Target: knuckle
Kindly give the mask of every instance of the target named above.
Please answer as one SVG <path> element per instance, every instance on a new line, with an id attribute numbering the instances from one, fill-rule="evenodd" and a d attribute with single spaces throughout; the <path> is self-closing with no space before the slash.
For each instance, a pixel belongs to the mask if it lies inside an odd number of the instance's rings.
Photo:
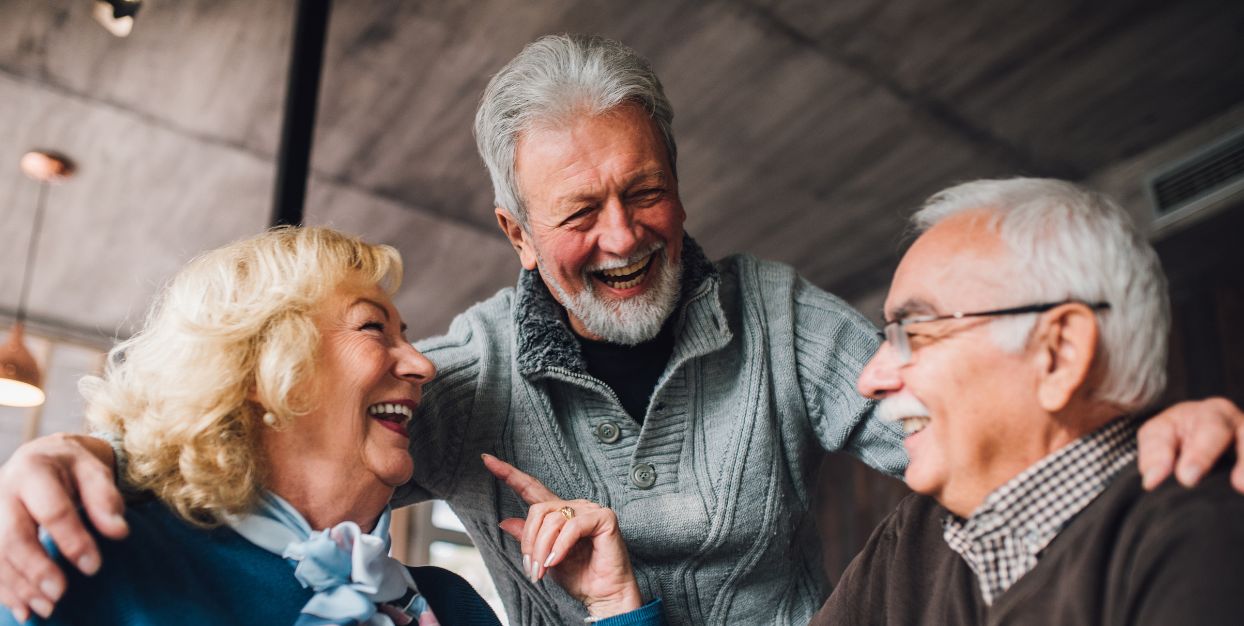
<path id="1" fill-rule="evenodd" d="M 36 522 L 49 527 L 61 527 L 72 526 L 76 520 L 76 511 L 71 502 L 64 498 L 52 498 L 44 502 L 40 503 L 36 510 L 31 510 Z"/>
<path id="2" fill-rule="evenodd" d="M 1224 414 L 1228 414 L 1236 411 L 1236 407 L 1231 401 L 1224 397 L 1220 396 L 1209 397 L 1204 401 L 1208 408 L 1216 412 Z"/>

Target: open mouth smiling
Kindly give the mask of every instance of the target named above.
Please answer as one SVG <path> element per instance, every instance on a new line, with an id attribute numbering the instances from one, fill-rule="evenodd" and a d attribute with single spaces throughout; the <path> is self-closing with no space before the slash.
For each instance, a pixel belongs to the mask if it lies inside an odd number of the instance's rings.
<path id="1" fill-rule="evenodd" d="M 413 417 L 414 403 L 407 401 L 399 402 L 383 402 L 374 404 L 368 407 L 367 412 L 370 417 L 376 420 L 384 427 L 403 436 L 408 438 L 407 425 Z"/>
<path id="2" fill-rule="evenodd" d="M 901 417 L 897 420 L 901 423 L 905 437 L 909 437 L 923 430 L 930 422 L 929 416 L 912 416 L 910 417 Z"/>
<path id="3" fill-rule="evenodd" d="M 609 287 L 618 290 L 624 290 L 637 286 L 642 282 L 656 257 L 658 250 L 651 253 L 644 258 L 623 267 L 602 270 L 591 272 L 592 276 Z"/>

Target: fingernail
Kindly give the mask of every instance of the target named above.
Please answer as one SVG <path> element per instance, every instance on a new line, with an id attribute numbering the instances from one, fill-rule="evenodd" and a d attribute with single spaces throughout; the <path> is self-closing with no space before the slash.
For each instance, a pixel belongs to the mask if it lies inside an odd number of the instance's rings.
<path id="1" fill-rule="evenodd" d="M 481 458 L 481 459 L 486 460 L 491 458 L 493 459 L 497 458 L 492 455 L 485 453 L 480 454 Z"/>
<path id="2" fill-rule="evenodd" d="M 1142 483 L 1145 488 L 1152 488 L 1156 486 L 1160 470 L 1156 469 L 1151 469 L 1145 472 L 1143 476 Z"/>
<path id="3" fill-rule="evenodd" d="M 117 514 L 113 514 L 110 518 L 110 523 L 111 523 L 125 529 L 128 529 L 128 525 L 123 515 Z"/>
<path id="4" fill-rule="evenodd" d="M 556 552 L 551 552 L 546 560 L 543 565 L 544 568 L 548 568 L 551 564 L 556 556 Z"/>
<path id="5" fill-rule="evenodd" d="M 1193 486 L 1199 479 L 1201 473 L 1200 468 L 1193 464 L 1183 464 L 1177 470 L 1177 477 L 1180 483 L 1188 487 Z"/>
<path id="6" fill-rule="evenodd" d="M 525 575 L 529 577 L 531 576 L 531 572 L 530 559 L 529 555 L 523 553 L 522 557 L 523 561 L 523 570 Z"/>
<path id="7" fill-rule="evenodd" d="M 89 576 L 97 572 L 99 565 L 99 558 L 91 553 L 80 558 L 77 563 L 78 568 L 85 574 Z"/>
<path id="8" fill-rule="evenodd" d="M 53 601 L 58 600 L 63 592 L 62 586 L 54 580 L 50 579 L 46 579 L 40 582 L 40 590 Z"/>
<path id="9" fill-rule="evenodd" d="M 52 605 L 47 601 L 41 598 L 36 598 L 30 602 L 31 608 L 33 610 L 40 616 L 45 618 L 49 617 L 52 611 Z"/>
<path id="10" fill-rule="evenodd" d="M 23 608 L 20 608 L 13 611 L 14 617 L 19 623 L 23 623 L 29 620 L 29 613 L 27 609 Z"/>

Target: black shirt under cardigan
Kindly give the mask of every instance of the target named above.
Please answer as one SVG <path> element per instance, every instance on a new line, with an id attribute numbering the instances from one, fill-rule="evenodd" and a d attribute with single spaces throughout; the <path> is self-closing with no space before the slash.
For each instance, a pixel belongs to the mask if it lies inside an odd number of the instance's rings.
<path id="1" fill-rule="evenodd" d="M 813 620 L 812 625 L 1011 624 L 1109 625 L 1138 624 L 1244 624 L 1244 497 L 1232 490 L 1225 461 L 1191 491 L 1169 480 L 1153 493 L 1144 492 L 1135 466 L 1129 467 L 1054 539 L 1035 566 L 989 606 L 983 603 L 972 570 L 943 540 L 942 518 L 948 513 L 929 496 L 909 495 L 875 532 L 848 569 L 829 600 Z"/>

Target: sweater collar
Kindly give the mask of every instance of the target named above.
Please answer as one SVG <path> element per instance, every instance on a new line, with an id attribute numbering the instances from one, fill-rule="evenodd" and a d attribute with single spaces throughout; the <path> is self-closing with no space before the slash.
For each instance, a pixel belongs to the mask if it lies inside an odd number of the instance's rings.
<path id="1" fill-rule="evenodd" d="M 517 284 L 514 311 L 517 347 L 516 358 L 520 374 L 528 376 L 554 366 L 576 371 L 586 371 L 586 364 L 582 356 L 579 342 L 570 327 L 564 309 L 551 294 L 538 272 L 523 269 Z M 681 315 L 689 302 L 698 298 L 703 288 L 711 289 L 715 306 L 720 309 L 717 291 L 717 270 L 696 242 L 690 236 L 683 234 L 679 304 L 671 315 Z"/>

